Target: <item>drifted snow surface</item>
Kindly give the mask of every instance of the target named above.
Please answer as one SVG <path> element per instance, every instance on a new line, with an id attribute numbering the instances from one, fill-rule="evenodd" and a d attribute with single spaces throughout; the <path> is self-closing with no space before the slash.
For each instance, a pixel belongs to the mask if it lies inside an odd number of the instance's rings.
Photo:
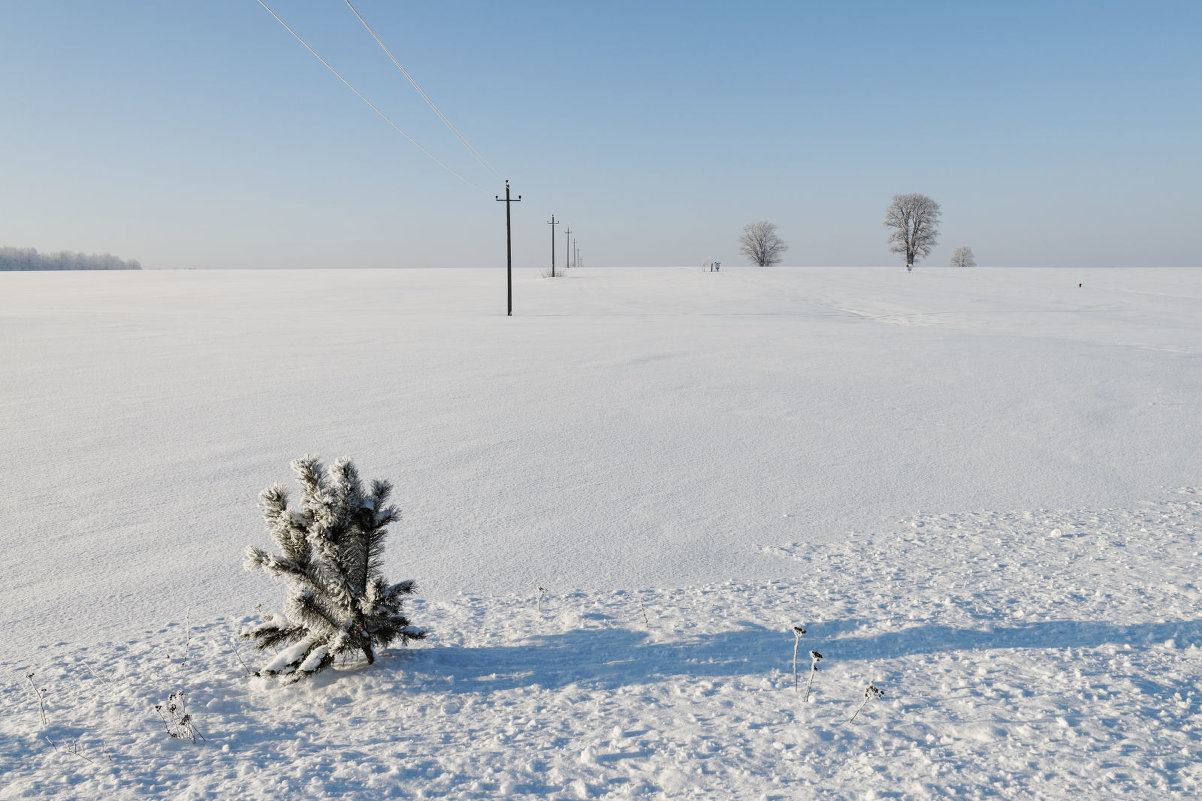
<path id="1" fill-rule="evenodd" d="M 0 493 L 0 798 L 166 797 L 735 798 L 1190 798 L 1202 793 L 1202 589 L 1197 585 L 1202 521 L 1202 270 L 753 269 L 711 273 L 691 269 L 579 270 L 555 281 L 517 271 L 514 318 L 505 318 L 501 270 L 0 274 L 0 449 L 7 467 Z M 269 545 L 254 502 L 260 488 L 289 479 L 287 461 L 306 452 L 353 456 L 365 478 L 391 478 L 404 518 L 392 527 L 387 575 L 420 583 L 410 617 L 433 632 L 429 641 L 286 688 L 247 675 L 267 659 L 233 638 L 257 608 L 278 609 L 283 589 L 240 568 L 246 544 Z M 170 738 L 154 707 L 181 690 L 200 742 Z M 807 628 L 795 689 L 793 625 Z M 870 681 L 885 692 L 851 721 Z M 812 649 L 824 654 L 804 704 Z"/>

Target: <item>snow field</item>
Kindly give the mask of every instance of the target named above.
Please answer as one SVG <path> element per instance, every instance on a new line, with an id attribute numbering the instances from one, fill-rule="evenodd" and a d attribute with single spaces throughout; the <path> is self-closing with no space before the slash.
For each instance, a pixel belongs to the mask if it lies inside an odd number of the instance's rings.
<path id="1" fill-rule="evenodd" d="M 1202 495 L 1184 491 L 1134 510 L 954 514 L 913 518 L 895 529 L 834 544 L 768 546 L 793 576 L 765 582 L 603 593 L 547 593 L 540 612 L 535 594 L 416 603 L 412 615 L 435 629 L 432 642 L 388 652 L 374 668 L 341 669 L 290 689 L 246 676 L 247 645 L 233 645 L 238 620 L 171 626 L 126 644 L 96 643 L 49 662 L 36 676 L 47 695 L 48 729 L 41 729 L 33 690 L 12 680 L 4 689 L 3 737 L 13 746 L 0 798 L 94 796 L 252 797 L 601 798 L 718 796 L 786 798 L 817 792 L 836 798 L 1070 797 L 1187 797 L 1202 790 L 1202 650 L 1196 579 Z M 204 743 L 168 739 L 152 707 L 183 688 Z M 792 624 L 806 626 L 800 669 L 804 689 L 810 647 L 824 654 L 809 703 L 803 704 L 792 686 Z M 886 692 L 849 723 L 870 680 Z M 88 760 L 64 751 L 72 739 Z"/>
<path id="2" fill-rule="evenodd" d="M 496 271 L 0 275 L 1 446 L 11 476 L 1 489 L 0 798 L 163 797 L 762 798 L 1189 798 L 1201 792 L 1199 554 L 1202 387 L 1202 273 L 1185 270 L 921 270 L 591 270 L 553 281 L 518 274 L 517 317 L 504 319 Z M 277 610 L 284 589 L 240 568 L 245 544 L 269 545 L 253 500 L 303 452 L 354 456 L 365 477 L 393 479 L 404 518 L 391 528 L 388 579 L 418 579 L 413 622 L 433 629 L 433 640 L 289 689 L 248 677 L 244 664 L 266 661 L 231 639 L 256 606 Z M 794 624 L 809 629 L 801 648 L 825 654 L 808 704 L 795 695 L 791 662 Z M 182 689 L 203 743 L 170 739 L 153 708 Z M 870 680 L 885 692 L 849 724 Z M 44 728 L 34 688 L 47 688 Z"/>

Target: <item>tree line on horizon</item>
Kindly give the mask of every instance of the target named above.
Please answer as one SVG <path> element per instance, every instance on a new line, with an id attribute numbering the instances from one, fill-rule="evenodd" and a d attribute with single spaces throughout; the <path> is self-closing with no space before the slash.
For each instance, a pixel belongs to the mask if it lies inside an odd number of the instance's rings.
<path id="1" fill-rule="evenodd" d="M 42 271 L 65 270 L 142 270 L 140 263 L 135 260 L 126 261 L 109 254 L 86 254 L 66 251 L 43 254 L 32 248 L 20 248 L 0 246 L 0 271 Z"/>

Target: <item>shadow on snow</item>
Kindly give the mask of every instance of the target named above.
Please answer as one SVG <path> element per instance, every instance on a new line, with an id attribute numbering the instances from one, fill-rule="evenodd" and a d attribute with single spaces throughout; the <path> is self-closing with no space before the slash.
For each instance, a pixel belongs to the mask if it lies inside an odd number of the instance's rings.
<path id="1" fill-rule="evenodd" d="M 646 632 L 619 628 L 578 630 L 536 637 L 516 645 L 469 648 L 433 648 L 412 653 L 392 664 L 418 678 L 452 692 L 488 692 L 526 687 L 561 688 L 574 684 L 595 689 L 612 689 L 640 683 L 679 678 L 700 679 L 765 674 L 772 670 L 791 671 L 793 640 L 791 633 L 749 623 L 742 629 L 670 642 L 652 642 Z M 813 624 L 802 642 L 801 659 L 810 648 L 820 650 L 828 660 L 883 660 L 916 655 L 978 650 L 1090 648 L 1111 644 L 1137 647 L 1174 640 L 1178 648 L 1202 641 L 1202 620 L 1120 625 L 1091 621 L 1045 621 L 972 629 L 930 624 L 862 637 L 849 633 L 860 626 L 855 620 Z"/>

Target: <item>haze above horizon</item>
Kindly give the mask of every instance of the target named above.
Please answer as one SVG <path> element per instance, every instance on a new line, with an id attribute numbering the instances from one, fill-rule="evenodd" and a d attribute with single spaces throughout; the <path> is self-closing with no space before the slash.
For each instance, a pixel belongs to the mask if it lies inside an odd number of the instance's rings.
<path id="1" fill-rule="evenodd" d="M 956 246 L 971 245 L 981 266 L 1199 266 L 1197 186 L 1202 185 L 1201 5 L 1191 2 L 943 3 L 609 3 L 602 5 L 457 1 L 426 5 L 357 0 L 354 5 L 400 62 L 523 201 L 513 207 L 515 268 L 549 264 L 552 213 L 574 231 L 587 265 L 746 263 L 736 252 L 744 223 L 770 218 L 788 243 L 786 265 L 895 265 L 881 220 L 893 194 L 921 191 L 943 206 L 940 244 L 924 264 L 943 267 Z M 0 193 L 0 245 L 118 255 L 149 267 L 490 266 L 504 264 L 504 185 L 443 125 L 344 2 L 268 1 L 268 5 L 373 105 L 450 169 L 433 161 L 354 95 L 254 0 L 217 0 L 205 4 L 52 2 L 0 6 L 0 139 L 6 191 Z M 557 227 L 557 261 L 564 259 L 563 229 Z"/>

